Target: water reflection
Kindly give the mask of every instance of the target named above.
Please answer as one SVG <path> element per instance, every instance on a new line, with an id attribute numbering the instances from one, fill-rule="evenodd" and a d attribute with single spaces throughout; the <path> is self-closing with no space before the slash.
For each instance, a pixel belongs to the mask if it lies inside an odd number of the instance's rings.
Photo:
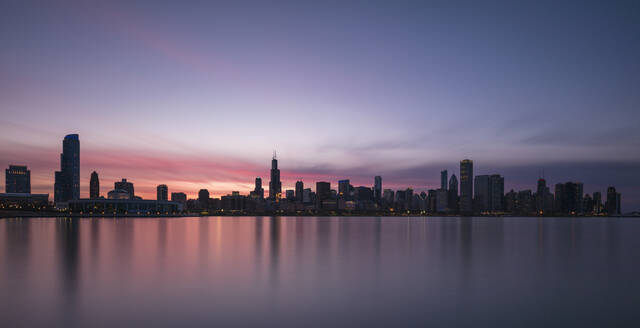
<path id="1" fill-rule="evenodd" d="M 185 324 L 235 326 L 403 326 L 428 323 L 438 326 L 540 326 L 552 320 L 560 325 L 609 326 L 613 316 L 618 327 L 639 321 L 633 305 L 640 300 L 638 249 L 640 245 L 640 221 L 626 219 L 534 218 L 302 218 L 258 217 L 253 218 L 115 219 L 0 219 L 0 315 L 9 326 L 118 326 L 133 322 L 140 325 L 173 326 Z"/>

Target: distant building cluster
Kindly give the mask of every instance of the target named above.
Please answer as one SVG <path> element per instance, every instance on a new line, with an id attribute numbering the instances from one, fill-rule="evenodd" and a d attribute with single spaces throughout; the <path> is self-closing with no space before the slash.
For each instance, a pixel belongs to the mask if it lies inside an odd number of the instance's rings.
<path id="1" fill-rule="evenodd" d="M 95 170 L 91 174 L 89 184 L 89 198 L 80 199 L 80 141 L 77 134 L 69 134 L 63 140 L 63 150 L 60 156 L 60 170 L 55 172 L 54 201 L 56 209 L 86 215 L 177 215 L 187 213 L 233 214 L 318 215 L 326 214 L 333 215 L 515 215 L 525 216 L 621 215 L 621 194 L 613 187 L 608 187 L 605 197 L 599 192 L 585 195 L 583 184 L 579 182 L 556 183 L 552 193 L 544 178 L 538 179 L 536 190 L 504 191 L 504 176 L 497 174 L 474 176 L 473 161 L 466 158 L 459 163 L 459 178 L 446 170 L 440 171 L 440 185 L 438 189 L 432 189 L 418 193 L 409 188 L 397 190 L 383 189 L 382 176 L 374 176 L 372 186 L 353 186 L 349 179 L 339 180 L 335 190 L 329 181 L 317 181 L 314 188 L 306 188 L 302 180 L 296 181 L 294 189 L 283 190 L 275 151 L 271 163 L 269 190 L 266 198 L 261 177 L 255 178 L 255 188 L 246 196 L 237 191 L 219 198 L 212 198 L 207 188 L 199 190 L 197 199 L 187 199 L 185 192 L 170 192 L 166 184 L 157 185 L 155 200 L 145 200 L 135 195 L 134 184 L 126 179 L 114 182 L 114 188 L 107 193 L 107 197 L 101 196 L 99 176 Z M 6 172 L 5 194 L 0 194 L 0 209 L 22 209 L 41 210 L 51 208 L 47 194 L 31 194 L 30 173 L 26 166 L 10 165 Z"/>

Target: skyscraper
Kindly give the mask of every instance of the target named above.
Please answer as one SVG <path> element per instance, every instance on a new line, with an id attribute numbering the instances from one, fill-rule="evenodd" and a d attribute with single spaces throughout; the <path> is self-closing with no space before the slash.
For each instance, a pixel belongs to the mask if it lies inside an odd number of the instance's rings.
<path id="1" fill-rule="evenodd" d="M 338 194 L 339 198 L 344 199 L 350 199 L 350 180 L 346 179 L 344 180 L 339 180 L 338 183 Z"/>
<path id="2" fill-rule="evenodd" d="M 594 214 L 599 214 L 602 212 L 603 208 L 602 201 L 602 197 L 601 192 L 594 192 L 593 195 L 593 208 L 592 210 Z"/>
<path id="3" fill-rule="evenodd" d="M 460 162 L 460 212 L 466 215 L 471 214 L 473 210 L 473 160 L 465 159 Z"/>
<path id="4" fill-rule="evenodd" d="M 163 184 L 161 184 L 157 186 L 157 200 L 160 201 L 167 201 L 168 199 L 168 189 L 167 185 Z"/>
<path id="5" fill-rule="evenodd" d="M 98 175 L 96 171 L 91 172 L 90 183 L 90 198 L 93 199 L 97 199 L 100 197 L 99 184 L 99 179 Z"/>
<path id="6" fill-rule="evenodd" d="M 331 195 L 331 190 L 330 183 L 328 182 L 317 182 L 316 185 L 316 196 L 319 201 L 330 199 Z"/>
<path id="7" fill-rule="evenodd" d="M 264 197 L 264 190 L 262 187 L 262 181 L 260 177 L 256 177 L 255 182 L 255 187 L 253 192 L 254 196 L 260 199 L 263 199 Z"/>
<path id="8" fill-rule="evenodd" d="M 447 189 L 448 171 L 446 170 L 442 170 L 440 174 L 441 174 L 441 188 L 439 188 L 443 190 L 447 190 Z"/>
<path id="9" fill-rule="evenodd" d="M 474 177 L 474 190 L 473 188 L 474 195 L 473 206 L 475 212 L 481 212 L 490 211 L 491 194 L 490 179 L 489 175 L 479 175 Z"/>
<path id="10" fill-rule="evenodd" d="M 31 193 L 30 178 L 30 172 L 26 166 L 9 165 L 9 167 L 5 172 L 5 193 Z"/>
<path id="11" fill-rule="evenodd" d="M 126 181 L 128 180 L 124 178 L 119 182 L 115 182 L 114 185 L 114 189 L 117 190 L 123 190 L 128 192 L 130 197 L 128 198 L 133 199 L 135 195 L 134 192 L 134 187 L 133 183 Z"/>
<path id="12" fill-rule="evenodd" d="M 207 209 L 208 207 L 209 200 L 210 196 L 209 191 L 206 189 L 200 189 L 198 195 L 198 202 L 200 206 L 201 209 Z"/>
<path id="13" fill-rule="evenodd" d="M 621 214 L 620 203 L 620 194 L 616 191 L 615 187 L 612 186 L 607 188 L 607 197 L 606 206 L 607 214 L 610 216 L 620 215 Z"/>
<path id="14" fill-rule="evenodd" d="M 455 174 L 453 174 L 449 180 L 448 198 L 448 204 L 450 211 L 454 213 L 458 211 L 459 210 L 458 205 L 458 182 L 457 178 Z"/>
<path id="15" fill-rule="evenodd" d="M 272 165 L 270 174 L 269 191 L 269 199 L 279 199 L 281 196 L 281 190 L 280 171 L 278 168 L 278 162 L 276 156 L 275 151 L 272 160 Z"/>
<path id="16" fill-rule="evenodd" d="M 374 179 L 374 201 L 379 204 L 381 204 L 382 196 L 382 180 L 381 176 L 375 176 Z"/>
<path id="17" fill-rule="evenodd" d="M 296 201 L 301 202 L 303 201 L 304 186 L 303 181 L 299 180 L 300 181 L 296 181 L 295 186 L 295 197 Z"/>
<path id="18" fill-rule="evenodd" d="M 80 198 L 80 144 L 78 134 L 68 134 L 63 140 L 63 151 L 60 156 L 60 171 L 55 171 L 54 198 L 55 202 L 65 202 L 69 200 L 76 200 Z"/>

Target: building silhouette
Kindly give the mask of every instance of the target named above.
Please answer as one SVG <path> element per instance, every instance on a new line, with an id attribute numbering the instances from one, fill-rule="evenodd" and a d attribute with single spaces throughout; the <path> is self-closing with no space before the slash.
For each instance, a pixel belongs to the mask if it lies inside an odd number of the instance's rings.
<path id="1" fill-rule="evenodd" d="M 382 198 L 382 177 L 380 176 L 375 176 L 374 179 L 374 201 L 379 205 L 381 204 Z"/>
<path id="2" fill-rule="evenodd" d="M 80 198 L 80 144 L 78 134 L 68 134 L 63 140 L 63 151 L 60 156 L 60 171 L 55 171 L 54 198 L 55 202 L 66 202 L 70 200 L 76 200 Z"/>
<path id="3" fill-rule="evenodd" d="M 252 193 L 254 198 L 264 199 L 264 190 L 262 186 L 262 180 L 260 177 L 256 177 L 255 180 L 255 185 L 254 189 Z"/>
<path id="4" fill-rule="evenodd" d="M 458 201 L 459 203 L 458 194 L 458 182 L 457 178 L 455 174 L 452 174 L 449 180 L 448 197 L 448 204 L 450 212 L 455 213 L 459 212 L 459 206 Z"/>
<path id="5" fill-rule="evenodd" d="M 278 168 L 278 163 L 275 151 L 272 160 L 272 165 L 270 173 L 269 192 L 269 198 L 274 200 L 281 199 L 281 191 L 280 171 Z"/>
<path id="6" fill-rule="evenodd" d="M 296 201 L 301 202 L 303 202 L 304 194 L 304 186 L 303 181 L 299 180 L 300 181 L 296 181 L 295 186 L 295 197 Z"/>
<path id="7" fill-rule="evenodd" d="M 198 202 L 200 206 L 201 209 L 207 209 L 210 197 L 209 191 L 206 189 L 200 189 L 198 193 Z"/>
<path id="8" fill-rule="evenodd" d="M 448 171 L 446 170 L 444 170 L 440 172 L 440 178 L 441 184 L 440 189 L 445 190 L 447 190 L 448 176 Z"/>
<path id="9" fill-rule="evenodd" d="M 178 202 L 184 205 L 187 201 L 187 195 L 183 192 L 172 192 L 171 195 L 171 201 L 176 202 Z"/>
<path id="10" fill-rule="evenodd" d="M 5 193 L 25 193 L 27 194 L 31 193 L 30 172 L 27 168 L 27 166 L 9 165 L 5 172 Z"/>
<path id="11" fill-rule="evenodd" d="M 607 214 L 610 216 L 614 216 L 619 215 L 621 214 L 621 210 L 620 206 L 621 198 L 620 194 L 616 191 L 615 187 L 611 186 L 607 188 L 607 197 L 606 206 Z"/>
<path id="12" fill-rule="evenodd" d="M 338 180 L 338 196 L 339 198 L 348 200 L 351 198 L 350 195 L 350 187 L 351 187 L 349 179 Z"/>
<path id="13" fill-rule="evenodd" d="M 168 188 L 166 184 L 161 184 L 157 186 L 157 200 L 160 201 L 168 201 Z"/>
<path id="14" fill-rule="evenodd" d="M 99 179 L 98 175 L 96 171 L 91 172 L 90 183 L 90 189 L 89 191 L 90 199 L 96 199 L 100 198 L 100 194 Z"/>
<path id="15" fill-rule="evenodd" d="M 495 174 L 490 176 L 489 182 L 490 186 L 490 206 L 489 210 L 492 212 L 501 212 L 505 209 L 503 208 L 504 190 L 504 177 L 497 174 Z"/>
<path id="16" fill-rule="evenodd" d="M 602 195 L 601 192 L 594 192 L 593 195 L 593 207 L 592 211 L 594 214 L 598 214 L 602 213 L 603 209 L 602 199 Z"/>
<path id="17" fill-rule="evenodd" d="M 460 202 L 459 200 L 460 208 L 460 212 L 463 214 L 468 215 L 473 212 L 473 160 L 465 159 L 460 162 Z"/>
<path id="18" fill-rule="evenodd" d="M 134 187 L 133 183 L 126 181 L 128 180 L 124 178 L 120 181 L 114 183 L 114 189 L 117 190 L 122 190 L 126 191 L 129 195 L 130 200 L 131 199 L 135 198 Z"/>

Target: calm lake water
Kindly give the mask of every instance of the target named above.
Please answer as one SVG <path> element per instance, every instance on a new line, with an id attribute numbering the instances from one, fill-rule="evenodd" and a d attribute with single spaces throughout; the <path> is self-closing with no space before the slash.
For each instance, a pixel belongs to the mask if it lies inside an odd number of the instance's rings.
<path id="1" fill-rule="evenodd" d="M 78 219 L 45 218 L 37 219 L 0 219 L 0 327 L 41 326 L 117 327 L 130 326 L 212 326 L 227 327 L 274 326 L 291 327 L 366 326 L 503 327 L 601 327 L 640 326 L 640 219 L 620 218 L 332 218 L 327 217 L 200 218 Z"/>

